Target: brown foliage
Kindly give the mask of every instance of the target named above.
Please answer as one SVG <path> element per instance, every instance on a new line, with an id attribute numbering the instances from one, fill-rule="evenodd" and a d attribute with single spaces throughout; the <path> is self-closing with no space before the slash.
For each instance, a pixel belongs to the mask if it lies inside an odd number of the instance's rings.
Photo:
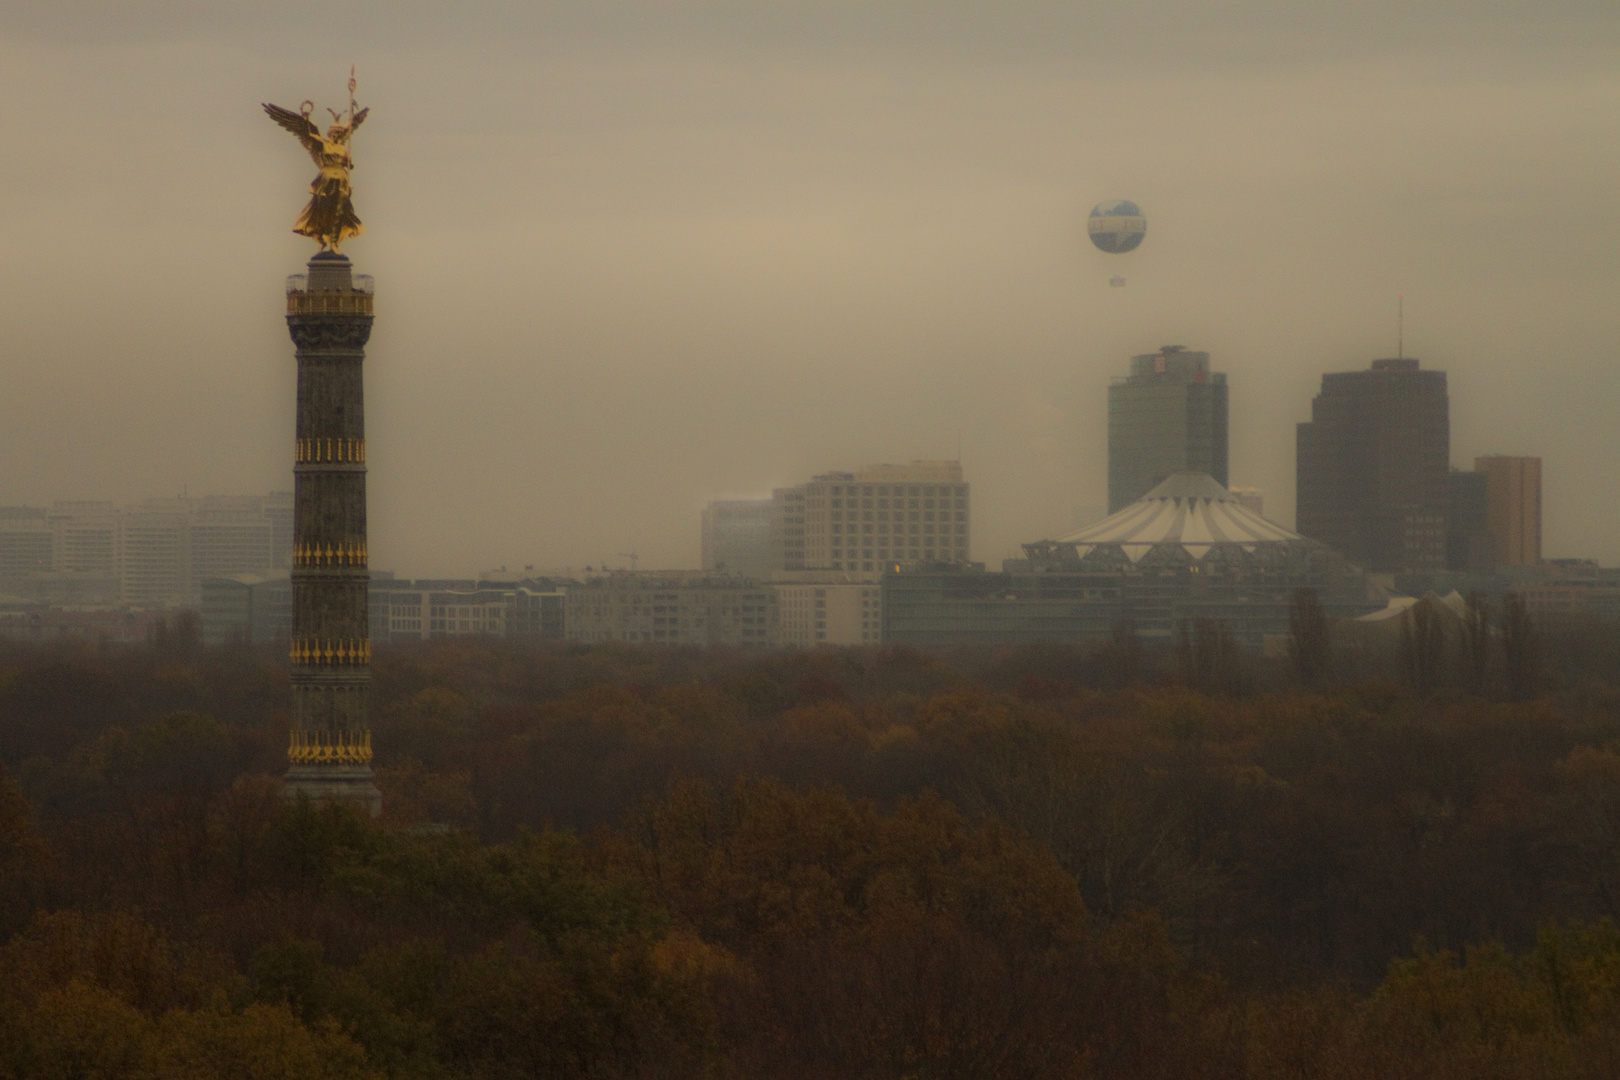
<path id="1" fill-rule="evenodd" d="M 278 659 L 239 646 L 214 651 L 173 632 L 147 650 L 0 648 L 0 946 L 0 1076 L 101 1075 L 1012 1077 L 1610 1076 L 1620 1058 L 1620 946 L 1602 919 L 1620 916 L 1620 696 L 1596 679 L 1556 696 L 1543 676 L 1565 679 L 1567 628 L 1521 628 L 1549 666 L 1502 682 L 1532 700 L 1490 703 L 1477 692 L 1473 638 L 1422 686 L 1351 681 L 1342 651 L 1314 693 L 1254 693 L 1290 684 L 1287 668 L 1241 656 L 1235 683 L 1222 666 L 1230 635 L 1189 626 L 1181 684 L 1144 686 L 1139 677 L 1176 659 L 1123 634 L 1114 646 L 774 653 L 462 644 L 380 651 L 374 728 L 389 816 L 376 823 L 342 806 L 283 802 L 277 777 L 285 674 Z"/>

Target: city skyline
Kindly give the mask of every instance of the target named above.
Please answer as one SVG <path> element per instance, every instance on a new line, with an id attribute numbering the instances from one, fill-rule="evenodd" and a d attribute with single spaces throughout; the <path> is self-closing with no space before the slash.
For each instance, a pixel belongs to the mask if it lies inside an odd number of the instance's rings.
<path id="1" fill-rule="evenodd" d="M 1235 14 L 1241 47 L 1188 8 L 989 17 L 944 4 L 898 39 L 878 15 L 836 6 L 718 21 L 677 6 L 648 38 L 603 16 L 490 5 L 454 24 L 429 11 L 299 51 L 279 41 L 283 8 L 127 17 L 108 5 L 91 19 L 25 1 L 0 26 L 12 143 L 39 147 L 63 182 L 48 188 L 7 173 L 0 353 L 12 383 L 0 407 L 0 505 L 284 488 L 292 405 L 281 328 L 261 314 L 305 242 L 286 231 L 305 172 L 255 109 L 328 82 L 354 62 L 381 111 L 368 126 L 360 214 L 387 227 L 356 241 L 357 257 L 389 278 L 392 310 L 374 348 L 388 368 L 372 399 L 374 564 L 410 572 L 527 564 L 582 567 L 637 550 L 641 565 L 698 566 L 694 520 L 704 504 L 875 461 L 961 457 L 976 486 L 974 558 L 994 563 L 1030 539 L 1064 532 L 1073 507 L 1105 503 L 1105 384 L 1128 357 L 1172 340 L 1210 351 L 1231 382 L 1231 483 L 1264 490 L 1269 516 L 1293 523 L 1292 434 L 1321 375 L 1395 353 L 1395 294 L 1407 292 L 1406 351 L 1451 375 L 1453 465 L 1501 453 L 1546 461 L 1544 554 L 1620 561 L 1620 510 L 1568 495 L 1620 469 L 1600 406 L 1620 391 L 1609 306 L 1620 221 L 1610 194 L 1619 79 L 1600 47 L 1620 17 L 1556 7 L 1522 15 L 1418 14 L 1366 4 L 1362 17 Z M 178 243 L 150 222 L 170 190 L 182 126 L 210 131 L 194 213 Z M 1112 197 L 1132 197 L 1153 224 L 1131 256 L 1102 256 L 1084 240 L 1083 213 Z M 496 224 L 443 220 L 446 193 L 476 175 Z M 94 117 L 88 136 L 49 122 L 62 109 Z M 1547 229 L 1547 207 L 1581 216 L 1580 230 Z"/>

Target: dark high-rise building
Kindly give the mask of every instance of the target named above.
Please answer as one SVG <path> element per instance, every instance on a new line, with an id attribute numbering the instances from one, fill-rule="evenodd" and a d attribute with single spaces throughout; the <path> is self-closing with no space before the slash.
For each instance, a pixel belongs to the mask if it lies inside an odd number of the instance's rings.
<path id="1" fill-rule="evenodd" d="M 292 634 L 290 643 L 292 710 L 286 795 L 351 798 L 380 813 L 381 796 L 373 781 L 366 699 L 370 678 L 363 359 L 374 316 L 370 276 L 354 276 L 348 257 L 325 251 L 310 259 L 307 275 L 295 275 L 287 281 L 287 323 L 296 348 L 297 388 L 292 569 Z"/>
<path id="2" fill-rule="evenodd" d="M 1455 571 L 1477 571 L 1489 569 L 1494 563 L 1494 541 L 1489 528 L 1488 475 L 1477 471 L 1466 471 L 1453 468 L 1448 475 L 1447 531 L 1447 569 Z"/>
<path id="3" fill-rule="evenodd" d="M 1228 482 L 1228 396 L 1225 374 L 1209 372 L 1209 353 L 1189 351 L 1181 346 L 1164 346 L 1158 353 L 1133 356 L 1130 375 L 1111 384 L 1108 399 L 1108 509 L 1111 514 L 1147 494 L 1174 472 L 1190 470 L 1210 475 L 1224 487 Z"/>
<path id="4" fill-rule="evenodd" d="M 1449 408 L 1445 372 L 1420 370 L 1418 361 L 1404 358 L 1373 361 L 1370 370 L 1325 374 L 1312 406 L 1312 420 L 1297 425 L 1296 528 L 1301 534 L 1330 545 L 1367 570 L 1385 572 L 1445 570 L 1447 560 L 1447 510 L 1449 487 Z"/>

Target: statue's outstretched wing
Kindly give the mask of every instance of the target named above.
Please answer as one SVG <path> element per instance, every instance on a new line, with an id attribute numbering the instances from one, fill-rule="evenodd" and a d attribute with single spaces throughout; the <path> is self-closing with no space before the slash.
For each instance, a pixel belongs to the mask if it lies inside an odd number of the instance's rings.
<path id="1" fill-rule="evenodd" d="M 264 103 L 263 107 L 268 116 L 279 125 L 296 136 L 311 155 L 318 166 L 321 162 L 322 144 L 318 128 L 306 116 L 269 103 Z"/>
<path id="2" fill-rule="evenodd" d="M 369 107 L 366 107 L 353 114 L 352 120 L 350 126 L 351 132 L 357 129 L 361 124 L 369 113 Z"/>

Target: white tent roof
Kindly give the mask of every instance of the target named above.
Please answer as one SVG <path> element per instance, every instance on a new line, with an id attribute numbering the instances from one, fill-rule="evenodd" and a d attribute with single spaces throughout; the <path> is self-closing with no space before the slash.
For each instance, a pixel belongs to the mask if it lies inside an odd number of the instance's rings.
<path id="1" fill-rule="evenodd" d="M 1405 596 L 1390 597 L 1386 607 L 1358 617 L 1357 621 L 1371 623 L 1383 622 L 1402 615 L 1420 602 L 1420 598 Z M 1437 602 L 1459 617 L 1465 617 L 1467 610 L 1467 601 L 1457 590 L 1453 590 L 1442 598 L 1431 591 L 1426 596 L 1434 596 Z"/>
<path id="2" fill-rule="evenodd" d="M 1174 473 L 1144 497 L 1101 521 L 1061 538 L 1057 543 L 1076 545 L 1076 553 L 1082 558 L 1097 546 L 1117 544 L 1133 563 L 1160 544 L 1179 542 L 1191 557 L 1199 560 L 1216 544 L 1238 544 L 1252 551 L 1253 545 L 1303 540 L 1299 534 L 1289 531 L 1245 507 L 1229 491 L 1205 473 L 1188 471 Z"/>

